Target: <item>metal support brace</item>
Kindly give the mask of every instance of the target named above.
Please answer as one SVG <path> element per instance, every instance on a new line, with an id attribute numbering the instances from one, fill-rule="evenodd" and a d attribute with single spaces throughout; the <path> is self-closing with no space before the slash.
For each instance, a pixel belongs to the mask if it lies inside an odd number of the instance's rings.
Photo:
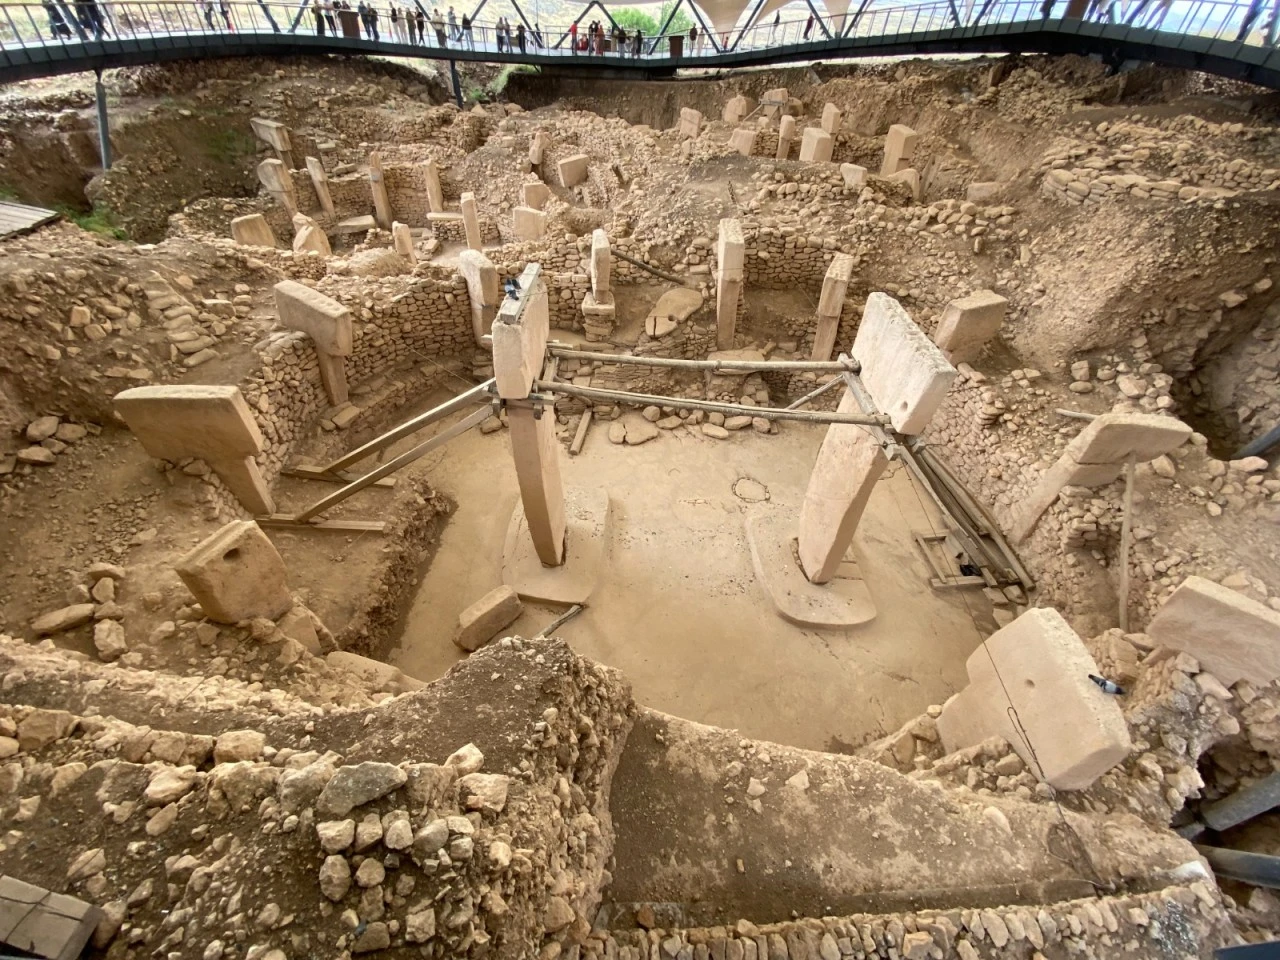
<path id="1" fill-rule="evenodd" d="M 281 31 L 278 25 L 270 11 L 269 7 L 264 0 L 257 0 L 258 5 L 261 9 L 271 26 L 274 33 L 280 33 Z"/>
<path id="2" fill-rule="evenodd" d="M 749 16 L 746 23 L 730 47 L 727 52 L 731 53 L 736 50 L 746 33 L 756 25 L 755 21 L 767 0 L 759 0 Z"/>
<path id="3" fill-rule="evenodd" d="M 871 0 L 862 0 L 861 4 L 853 16 L 846 25 L 842 35 L 844 37 L 850 36 L 856 28 L 857 23 L 870 5 Z"/>
<path id="4" fill-rule="evenodd" d="M 113 162 L 111 149 L 108 112 L 105 88 L 102 81 L 102 73 L 99 69 L 96 73 L 95 90 L 98 130 L 100 146 L 101 161 L 104 170 L 110 170 Z"/>
<path id="5" fill-rule="evenodd" d="M 689 5 L 694 15 L 704 32 L 704 35 L 708 37 L 714 49 L 718 52 L 723 52 L 723 49 L 717 40 L 715 32 L 708 27 L 701 13 L 698 9 L 696 4 L 691 0 Z"/>
<path id="6" fill-rule="evenodd" d="M 449 62 L 451 77 L 456 104 L 460 110 L 463 106 L 463 97 L 461 89 L 460 80 L 456 60 L 450 58 Z"/>
<path id="7" fill-rule="evenodd" d="M 298 27 L 301 20 L 309 6 L 308 0 L 302 0 L 298 8 L 298 12 L 293 19 L 289 32 L 292 34 L 297 32 Z"/>
<path id="8" fill-rule="evenodd" d="M 819 13 L 814 6 L 812 0 L 806 0 L 806 4 L 814 17 L 818 25 L 828 40 L 832 38 L 831 32 L 827 27 L 822 16 Z M 802 41 L 805 42 L 813 42 L 811 41 Z"/>

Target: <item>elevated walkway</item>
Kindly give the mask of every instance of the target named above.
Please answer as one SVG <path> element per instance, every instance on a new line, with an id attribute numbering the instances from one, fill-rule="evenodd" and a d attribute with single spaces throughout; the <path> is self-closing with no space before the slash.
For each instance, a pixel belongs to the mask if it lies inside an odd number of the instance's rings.
<path id="1" fill-rule="evenodd" d="M 1280 50 L 1260 21 L 1241 31 L 1247 8 L 1244 4 L 1202 2 L 1175 22 L 1156 22 L 1160 29 L 1128 23 L 1064 17 L 1046 19 L 1039 16 L 1040 4 L 1019 0 L 963 13 L 948 1 L 875 10 L 820 21 L 805 40 L 801 23 L 784 24 L 780 32 L 770 26 L 750 26 L 700 44 L 696 50 L 685 49 L 673 58 L 667 37 L 645 38 L 643 57 L 573 53 L 562 28 L 543 28 L 541 44 L 530 30 L 524 50 L 497 49 L 492 27 L 476 23 L 470 41 L 448 39 L 441 47 L 429 22 L 422 43 L 404 42 L 404 30 L 394 31 L 383 10 L 377 40 L 360 37 L 358 29 L 317 34 L 311 10 L 277 6 L 273 17 L 265 5 L 230 4 L 225 28 L 216 14 L 210 22 L 176 6 L 155 16 L 155 4 L 113 3 L 99 40 L 93 25 L 76 22 L 68 13 L 59 29 L 41 5 L 5 4 L 6 23 L 0 20 L 0 83 L 71 73 L 176 60 L 226 57 L 346 54 L 519 64 L 592 74 L 649 78 L 671 77 L 680 68 L 730 68 L 818 60 L 922 54 L 1032 53 L 1097 55 L 1114 64 L 1135 60 L 1200 71 L 1280 89 Z M 129 10 L 136 5 L 142 12 L 129 20 Z"/>

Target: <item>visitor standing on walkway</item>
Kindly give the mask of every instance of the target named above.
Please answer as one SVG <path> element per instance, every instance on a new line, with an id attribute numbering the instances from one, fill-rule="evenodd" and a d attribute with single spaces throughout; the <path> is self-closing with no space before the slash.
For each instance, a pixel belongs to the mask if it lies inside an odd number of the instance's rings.
<path id="1" fill-rule="evenodd" d="M 526 52 L 526 37 L 524 24 L 522 23 L 517 25 L 516 32 L 516 42 L 519 49 L 522 54 Z"/>
<path id="2" fill-rule="evenodd" d="M 690 53 L 696 56 L 699 51 L 699 34 L 696 25 L 692 25 L 689 30 L 688 39 L 689 39 Z"/>
<path id="3" fill-rule="evenodd" d="M 445 21 L 437 6 L 433 11 L 431 21 L 432 27 L 436 35 L 437 43 L 440 48 L 447 48 L 447 36 L 445 30 Z"/>
<path id="4" fill-rule="evenodd" d="M 459 41 L 461 38 L 459 26 L 454 8 L 450 6 L 447 11 L 446 18 L 448 26 L 449 38 L 455 42 Z"/>
<path id="5" fill-rule="evenodd" d="M 419 45 L 425 45 L 425 34 L 426 18 L 424 12 L 419 8 L 414 16 L 416 24 Z"/>
<path id="6" fill-rule="evenodd" d="M 375 41 L 380 40 L 378 21 L 379 14 L 376 7 L 371 2 L 367 7 L 370 29 L 372 33 L 372 37 Z"/>
<path id="7" fill-rule="evenodd" d="M 633 57 L 639 58 L 642 54 L 643 50 L 643 37 L 642 30 L 637 26 L 635 33 L 633 43 Z"/>
<path id="8" fill-rule="evenodd" d="M 494 28 L 496 48 L 498 52 L 503 52 L 504 46 L 503 18 L 499 17 L 498 21 L 495 24 Z"/>
<path id="9" fill-rule="evenodd" d="M 803 33 L 803 38 L 806 42 L 810 39 L 810 35 L 814 24 L 814 17 L 812 13 L 809 13 Z"/>
<path id="10" fill-rule="evenodd" d="M 42 4 L 48 17 L 51 39 L 71 38 L 72 34 L 62 14 L 51 0 L 43 0 Z"/>
<path id="11" fill-rule="evenodd" d="M 464 13 L 461 22 L 461 30 L 466 43 L 469 49 L 474 49 L 473 27 L 472 22 L 468 14 Z"/>
<path id="12" fill-rule="evenodd" d="M 578 48 L 577 44 L 578 36 L 578 24 L 576 21 L 571 24 L 568 32 L 569 34 L 570 46 L 574 55 L 578 54 Z"/>

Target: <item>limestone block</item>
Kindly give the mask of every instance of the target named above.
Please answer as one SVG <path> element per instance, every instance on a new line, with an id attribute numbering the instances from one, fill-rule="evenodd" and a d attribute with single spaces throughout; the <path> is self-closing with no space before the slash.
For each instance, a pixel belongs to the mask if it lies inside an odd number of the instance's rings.
<path id="1" fill-rule="evenodd" d="M 1170 596 L 1150 623 L 1146 632 L 1158 645 L 1188 653 L 1196 658 L 1204 668 L 1228 686 L 1243 679 L 1262 687 L 1280 676 L 1280 613 L 1230 588 L 1197 576 L 1189 576 Z"/>
<path id="2" fill-rule="evenodd" d="M 589 157 L 584 154 L 576 154 L 560 160 L 557 165 L 557 171 L 562 187 L 570 188 L 586 181 L 588 173 Z"/>
<path id="3" fill-rule="evenodd" d="M 1003 322 L 1008 304 L 1008 300 L 993 291 L 984 289 L 951 301 L 945 307 L 935 333 L 934 340 L 950 362 L 956 364 L 976 359 L 985 344 L 996 336 Z"/>
<path id="4" fill-rule="evenodd" d="M 428 159 L 423 166 L 429 208 L 430 212 L 441 213 L 445 211 L 443 194 L 440 182 L 438 163 L 433 159 Z"/>
<path id="5" fill-rule="evenodd" d="M 325 655 L 325 661 L 339 673 L 354 675 L 377 691 L 398 694 L 422 689 L 425 685 L 422 681 L 408 675 L 392 665 L 346 651 L 332 651 Z"/>
<path id="6" fill-rule="evenodd" d="M 887 177 L 890 181 L 906 183 L 910 189 L 913 200 L 919 201 L 922 197 L 922 190 L 919 173 L 915 168 L 906 167 Z"/>
<path id="7" fill-rule="evenodd" d="M 750 156 L 754 147 L 756 136 L 756 130 L 751 128 L 738 128 L 733 131 L 728 142 L 729 149 L 743 156 Z"/>
<path id="8" fill-rule="evenodd" d="M 327 257 L 332 255 L 331 247 L 327 236 L 316 221 L 302 213 L 293 214 L 292 220 L 295 231 L 295 236 L 292 245 L 294 252 L 314 252 L 322 256 Z"/>
<path id="9" fill-rule="evenodd" d="M 370 153 L 368 161 L 368 175 L 375 211 L 375 220 L 380 228 L 390 231 L 393 220 L 393 216 L 384 175 L 380 159 L 380 154 L 375 151 Z"/>
<path id="10" fill-rule="evenodd" d="M 1168 453 L 1180 446 L 1191 436 L 1191 428 L 1175 418 L 1153 414 L 1125 413 L 1109 413 L 1096 417 L 1069 443 L 1064 454 L 1078 464 L 1125 463 L 1131 454 L 1137 462 L 1146 462 Z"/>
<path id="11" fill-rule="evenodd" d="M 531 141 L 529 152 L 529 158 L 531 166 L 536 167 L 542 164 L 545 154 L 546 149 L 551 145 L 551 138 L 546 132 L 541 130 L 536 132 Z"/>
<path id="12" fill-rule="evenodd" d="M 257 168 L 257 174 L 260 181 L 276 202 L 282 206 L 291 217 L 298 212 L 297 200 L 291 176 L 284 163 L 277 159 L 269 159 L 261 162 Z"/>
<path id="13" fill-rule="evenodd" d="M 784 114 L 779 121 L 778 142 L 775 159 L 781 161 L 788 159 L 790 147 L 795 138 L 796 124 L 795 118 L 788 114 Z"/>
<path id="14" fill-rule="evenodd" d="M 530 207 L 538 210 L 542 210 L 551 193 L 550 188 L 544 183 L 537 180 L 524 182 L 521 186 L 521 201 L 524 206 Z"/>
<path id="15" fill-rule="evenodd" d="M 416 264 L 417 260 L 416 250 L 409 226 L 398 221 L 393 223 L 392 231 L 394 248 L 396 252 L 407 259 L 411 265 Z"/>
<path id="16" fill-rule="evenodd" d="M 588 270 L 592 286 L 592 290 L 597 299 L 601 299 L 602 295 L 610 293 L 611 287 L 611 255 L 609 241 L 605 230 L 598 228 L 592 234 L 590 260 Z"/>
<path id="17" fill-rule="evenodd" d="M 467 245 L 470 249 L 478 251 L 482 249 L 482 237 L 480 229 L 476 202 L 473 192 L 463 192 L 460 199 L 460 207 L 463 219 Z"/>
<path id="18" fill-rule="evenodd" d="M 494 370 L 499 396 L 505 399 L 522 399 L 528 397 L 533 380 L 541 375 L 549 332 L 549 305 L 547 289 L 538 264 L 529 264 L 519 279 L 521 291 L 520 300 L 503 299 L 492 327 Z"/>
<path id="19" fill-rule="evenodd" d="M 679 136 L 683 139 L 697 139 L 700 133 L 703 116 L 701 112 L 690 108 L 682 108 L 680 113 Z"/>
<path id="20" fill-rule="evenodd" d="M 886 138 L 885 151 L 881 171 L 882 176 L 889 176 L 909 166 L 914 155 L 919 136 L 915 131 L 905 125 L 895 124 L 890 127 Z"/>
<path id="21" fill-rule="evenodd" d="M 1058 790 L 1085 789 L 1129 754 L 1132 744 L 1117 700 L 1104 692 L 1087 678 L 1099 670 L 1081 639 L 1055 609 L 1034 607 L 992 635 L 965 662 L 970 684 L 946 703 L 937 727 L 947 752 L 972 746 L 991 736 L 1004 736 L 1033 773 Z M 1008 715 L 1013 706 L 1031 749 Z"/>
<path id="22" fill-rule="evenodd" d="M 343 304 L 297 281 L 285 280 L 276 284 L 273 289 L 277 314 L 281 326 L 306 333 L 315 343 L 317 350 L 334 356 L 349 356 L 353 349 L 352 314 Z"/>
<path id="23" fill-rule="evenodd" d="M 800 563 L 806 577 L 813 583 L 826 583 L 834 576 L 853 540 L 857 527 L 875 484 L 887 466 L 888 461 L 878 440 L 865 429 L 853 424 L 831 424 L 828 429 L 812 471 L 801 508 L 798 544 Z M 838 409 L 843 413 L 860 412 L 856 400 L 847 389 Z"/>
<path id="24" fill-rule="evenodd" d="M 740 122 L 754 107 L 753 101 L 742 95 L 736 95 L 728 100 L 723 111 L 722 118 L 724 122 L 734 124 Z"/>
<path id="25" fill-rule="evenodd" d="M 865 184 L 866 176 L 866 168 L 852 163 L 842 163 L 839 168 L 843 179 L 844 185 L 847 187 L 860 190 Z"/>
<path id="26" fill-rule="evenodd" d="M 745 257 L 745 244 L 740 221 L 732 219 L 721 219 L 717 247 L 718 266 L 716 273 L 717 346 L 721 349 L 732 348 L 736 329 L 737 311 L 742 288 Z"/>
<path id="27" fill-rule="evenodd" d="M 824 105 L 821 120 L 821 129 L 834 137 L 839 132 L 843 117 L 843 111 L 838 108 L 835 104 L 829 102 Z"/>
<path id="28" fill-rule="evenodd" d="M 956 374 L 956 370 L 914 322 L 896 300 L 881 292 L 874 292 L 869 295 L 852 349 L 852 355 L 861 365 L 861 379 L 880 410 L 889 416 L 894 429 L 903 434 L 914 435 L 922 432 L 945 397 Z"/>
<path id="29" fill-rule="evenodd" d="M 199 385 L 167 384 L 132 388 L 117 394 L 113 401 L 116 412 L 121 416 L 150 456 L 174 461 L 193 456 L 209 461 L 257 456 L 264 448 L 264 440 L 250 409 L 238 387 L 226 385 Z"/>
<path id="30" fill-rule="evenodd" d="M 231 222 L 232 239 L 241 245 L 276 247 L 276 238 L 270 226 L 262 214 L 249 214 L 235 218 Z"/>
<path id="31" fill-rule="evenodd" d="M 502 296 L 500 280 L 496 266 L 482 253 L 469 249 L 461 252 L 458 257 L 458 269 L 467 286 L 473 322 L 473 330 L 477 344 L 483 344 L 483 336 L 490 333 Z"/>
<path id="32" fill-rule="evenodd" d="M 802 137 L 799 158 L 803 162 L 830 162 L 835 139 L 828 133 L 817 127 L 809 127 L 804 130 Z"/>
<path id="33" fill-rule="evenodd" d="M 205 616 L 218 622 L 233 623 L 258 617 L 273 619 L 281 616 L 294 605 L 287 586 L 284 562 L 273 544 L 254 521 L 232 521 L 198 545 L 176 563 L 176 572 L 200 604 Z"/>
<path id="34" fill-rule="evenodd" d="M 306 157 L 305 163 L 313 186 L 324 214 L 331 218 L 336 217 L 336 211 L 329 187 L 327 174 L 320 160 L 313 157 Z"/>
<path id="35" fill-rule="evenodd" d="M 453 639 L 455 644 L 465 651 L 474 651 L 487 643 L 500 631 L 506 628 L 520 616 L 523 606 L 515 590 L 506 584 L 491 591 L 464 610 L 459 616 L 458 627 Z"/>
<path id="36" fill-rule="evenodd" d="M 532 240 L 541 239 L 546 233 L 547 214 L 540 210 L 525 206 L 518 206 L 513 209 L 513 232 L 518 240 Z"/>

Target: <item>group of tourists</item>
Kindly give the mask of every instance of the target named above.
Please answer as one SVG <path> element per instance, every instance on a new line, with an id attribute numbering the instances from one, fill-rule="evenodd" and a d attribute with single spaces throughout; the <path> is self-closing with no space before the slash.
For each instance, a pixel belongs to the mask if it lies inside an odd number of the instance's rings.
<path id="1" fill-rule="evenodd" d="M 95 39 L 100 41 L 111 34 L 102 10 L 96 0 L 76 0 L 72 3 L 62 0 L 59 4 L 52 0 L 41 0 L 48 19 L 52 39 L 70 39 L 72 35 L 71 23 L 85 35 L 92 34 Z"/>

